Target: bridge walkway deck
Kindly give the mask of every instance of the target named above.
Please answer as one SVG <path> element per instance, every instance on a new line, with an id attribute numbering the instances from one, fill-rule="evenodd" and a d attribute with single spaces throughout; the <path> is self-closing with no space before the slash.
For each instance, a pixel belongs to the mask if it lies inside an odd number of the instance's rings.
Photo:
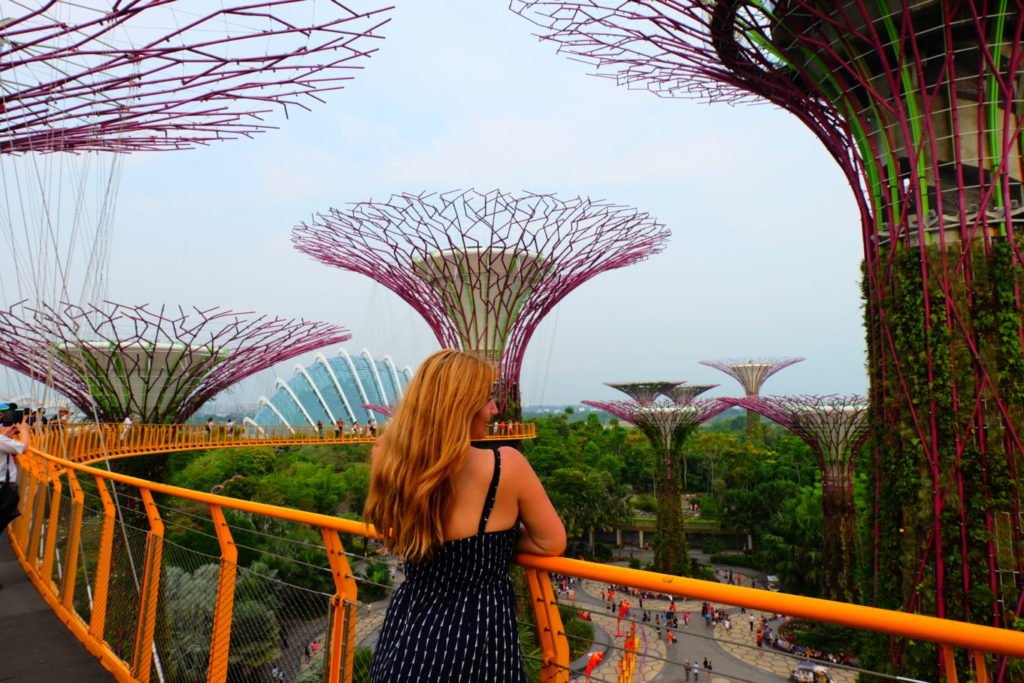
<path id="1" fill-rule="evenodd" d="M 114 678 L 59 620 L 29 580 L 16 559 L 6 534 L 0 540 L 0 618 L 0 683 L 56 683 L 65 681 L 79 683 L 110 683 Z"/>

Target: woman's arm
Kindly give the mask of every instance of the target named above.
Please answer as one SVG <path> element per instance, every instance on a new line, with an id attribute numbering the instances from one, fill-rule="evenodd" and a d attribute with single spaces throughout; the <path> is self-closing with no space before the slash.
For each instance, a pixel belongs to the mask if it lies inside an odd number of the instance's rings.
<path id="1" fill-rule="evenodd" d="M 502 448 L 503 466 L 508 467 L 517 486 L 517 498 L 521 523 L 521 532 L 517 547 L 520 552 L 542 555 L 559 555 L 564 552 L 567 540 L 565 529 L 538 477 L 525 457 L 517 450 L 510 448 Z"/>

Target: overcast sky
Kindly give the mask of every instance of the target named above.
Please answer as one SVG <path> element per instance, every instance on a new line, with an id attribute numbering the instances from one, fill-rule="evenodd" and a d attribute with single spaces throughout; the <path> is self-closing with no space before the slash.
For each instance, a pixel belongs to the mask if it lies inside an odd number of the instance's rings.
<path id="1" fill-rule="evenodd" d="M 858 284 L 862 251 L 852 192 L 820 143 L 791 116 L 766 104 L 733 107 L 657 97 L 590 76 L 591 68 L 556 54 L 554 46 L 537 41 L 530 24 L 508 11 L 504 0 L 416 0 L 395 9 L 378 52 L 345 90 L 328 94 L 326 104 L 273 119 L 281 128 L 258 137 L 180 153 L 135 154 L 125 162 L 113 235 L 110 299 L 127 303 L 211 305 L 336 322 L 351 329 L 350 354 L 365 348 L 413 367 L 438 344 L 409 306 L 369 279 L 316 263 L 290 247 L 290 229 L 319 210 L 399 192 L 442 191 L 469 187 L 588 196 L 631 205 L 658 218 L 674 233 L 666 250 L 645 262 L 598 276 L 568 296 L 536 333 L 526 355 L 522 386 L 526 403 L 564 403 L 615 397 L 601 382 L 663 379 L 722 384 L 708 396 L 738 395 L 740 387 L 730 378 L 697 362 L 725 357 L 802 356 L 808 360 L 769 379 L 764 394 L 865 392 L 865 349 Z M 273 374 L 263 373 L 227 400 L 249 401 L 272 390 Z M 293 362 L 276 367 L 277 374 L 291 376 Z"/>

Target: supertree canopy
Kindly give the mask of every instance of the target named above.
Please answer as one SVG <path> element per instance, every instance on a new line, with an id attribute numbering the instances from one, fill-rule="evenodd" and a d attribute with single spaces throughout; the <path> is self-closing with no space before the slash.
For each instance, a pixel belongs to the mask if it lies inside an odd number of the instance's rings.
<path id="1" fill-rule="evenodd" d="M 627 394 L 629 396 L 640 405 L 647 405 L 656 401 L 660 396 L 664 395 L 675 387 L 684 384 L 680 381 L 655 381 L 651 382 L 615 383 L 606 383 L 606 385 Z"/>
<path id="2" fill-rule="evenodd" d="M 126 306 L 107 302 L 103 308 L 66 304 L 60 307 L 27 308 L 19 305 L 0 311 L 0 345 L 5 349 L 0 364 L 45 382 L 72 401 L 85 414 L 101 421 L 120 421 L 127 417 L 147 423 L 181 423 L 220 391 L 258 371 L 311 350 L 350 339 L 350 334 L 341 327 L 324 323 L 289 320 L 218 309 L 186 311 Z"/>
<path id="3" fill-rule="evenodd" d="M 690 566 L 683 521 L 681 448 L 686 439 L 702 424 L 730 406 L 716 399 L 700 400 L 686 397 L 681 401 L 660 399 L 623 401 L 582 401 L 586 405 L 599 409 L 635 426 L 648 438 L 655 450 L 657 461 L 655 472 L 657 508 L 654 560 L 655 570 L 680 575 L 685 574 Z M 666 396 L 682 382 L 660 382 L 608 385 L 633 395 L 622 387 L 662 386 L 661 394 Z"/>
<path id="4" fill-rule="evenodd" d="M 705 385 L 694 385 L 683 383 L 672 387 L 672 388 L 662 393 L 670 399 L 677 404 L 685 404 L 690 402 L 700 395 L 720 385 L 715 384 Z"/>
<path id="5" fill-rule="evenodd" d="M 780 370 L 802 361 L 804 358 L 758 358 L 756 359 L 730 359 L 715 361 L 700 361 L 701 364 L 717 369 L 729 375 L 735 379 L 742 385 L 746 397 L 757 397 L 765 381 Z M 747 436 L 750 441 L 761 442 L 762 434 L 759 416 L 755 412 L 747 411 Z"/>
<path id="6" fill-rule="evenodd" d="M 651 0 L 625 3 L 618 0 L 515 0 L 512 7 L 542 26 L 543 36 L 623 82 L 665 95 L 694 96 L 715 100 L 766 99 L 791 112 L 816 134 L 845 174 L 858 204 L 865 252 L 864 281 L 874 446 L 872 463 L 870 561 L 866 596 L 878 606 L 1007 626 L 1024 616 L 1024 548 L 1020 496 L 1024 463 L 1024 363 L 1021 296 L 1022 256 L 1016 225 L 1023 212 L 1020 90 L 1024 69 L 1024 15 L 1020 2 L 914 0 L 854 1 Z M 900 640 L 888 645 L 884 657 L 895 670 L 934 679 L 944 667 L 935 648 Z M 1002 660 L 997 677 L 1010 676 Z"/>
<path id="7" fill-rule="evenodd" d="M 324 91 L 340 88 L 360 68 L 360 62 L 375 51 L 387 9 L 367 7 L 365 2 L 266 0 L 256 3 L 240 0 L 212 3 L 202 0 L 110 0 L 88 3 L 59 0 L 32 0 L 17 4 L 20 12 L 0 17 L 0 153 L 109 150 L 118 152 L 189 147 L 218 139 L 247 136 L 270 127 L 260 117 L 275 107 L 300 106 Z"/>
<path id="8" fill-rule="evenodd" d="M 823 591 L 826 598 L 853 601 L 858 593 L 855 579 L 856 561 L 856 512 L 854 498 L 854 470 L 856 457 L 869 435 L 867 418 L 868 406 L 864 396 L 821 396 L 747 397 L 743 399 L 722 399 L 727 402 L 764 416 L 785 427 L 803 440 L 811 449 L 817 460 L 822 477 L 822 504 L 824 536 L 822 554 L 823 570 Z"/>
<path id="9" fill-rule="evenodd" d="M 383 202 L 359 202 L 344 210 L 332 209 L 295 228 L 292 240 L 299 250 L 327 264 L 366 275 L 395 292 L 424 317 L 441 346 L 474 352 L 500 365 L 499 404 L 504 419 L 519 420 L 521 413 L 519 380 L 522 361 L 529 339 L 544 316 L 572 290 L 601 272 L 633 264 L 663 249 L 670 232 L 654 219 L 631 208 L 583 198 L 561 200 L 551 195 L 527 193 L 514 195 L 495 190 L 487 192 L 463 190 L 437 194 L 398 194 Z"/>

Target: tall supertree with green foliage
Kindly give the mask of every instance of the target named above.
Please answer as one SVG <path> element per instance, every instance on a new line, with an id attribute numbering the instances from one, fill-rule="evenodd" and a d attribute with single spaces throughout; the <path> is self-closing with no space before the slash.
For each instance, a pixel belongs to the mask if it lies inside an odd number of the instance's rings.
<path id="1" fill-rule="evenodd" d="M 1016 224 L 1024 219 L 1021 82 L 1024 78 L 1024 7 L 1009 0 L 788 0 L 772 2 L 753 0 L 515 0 L 512 7 L 542 27 L 542 36 L 622 83 L 664 95 L 730 101 L 765 99 L 791 112 L 819 138 L 845 175 L 857 201 L 865 258 L 863 279 L 874 453 L 870 459 L 869 560 L 864 598 L 879 606 L 1008 627 L 1024 617 L 1024 367 L 1024 255 Z M 941 676 L 946 665 L 936 647 L 915 642 L 881 640 L 865 660 L 872 666 L 931 680 Z M 1001 659 L 997 678 L 1024 676 Z"/>
<path id="2" fill-rule="evenodd" d="M 695 401 L 690 393 L 679 391 L 682 382 L 665 381 L 616 384 L 608 384 L 632 397 L 633 401 L 582 401 L 587 405 L 599 409 L 635 426 L 648 438 L 656 453 L 655 480 L 656 484 L 657 512 L 654 551 L 654 566 L 657 571 L 684 576 L 689 570 L 688 548 L 685 534 L 682 501 L 682 446 L 687 439 L 701 424 L 722 412 L 729 405 L 716 399 Z M 694 396 L 705 387 L 697 387 Z"/>
<path id="3" fill-rule="evenodd" d="M 789 429 L 809 446 L 817 461 L 821 473 L 823 526 L 823 597 L 854 602 L 857 596 L 856 575 L 856 510 L 854 496 L 854 469 L 857 456 L 869 435 L 867 419 L 868 407 L 866 400 L 859 396 L 831 396 L 748 397 L 743 399 L 722 399 L 727 403 L 740 406 L 755 414 L 763 416 Z"/>

